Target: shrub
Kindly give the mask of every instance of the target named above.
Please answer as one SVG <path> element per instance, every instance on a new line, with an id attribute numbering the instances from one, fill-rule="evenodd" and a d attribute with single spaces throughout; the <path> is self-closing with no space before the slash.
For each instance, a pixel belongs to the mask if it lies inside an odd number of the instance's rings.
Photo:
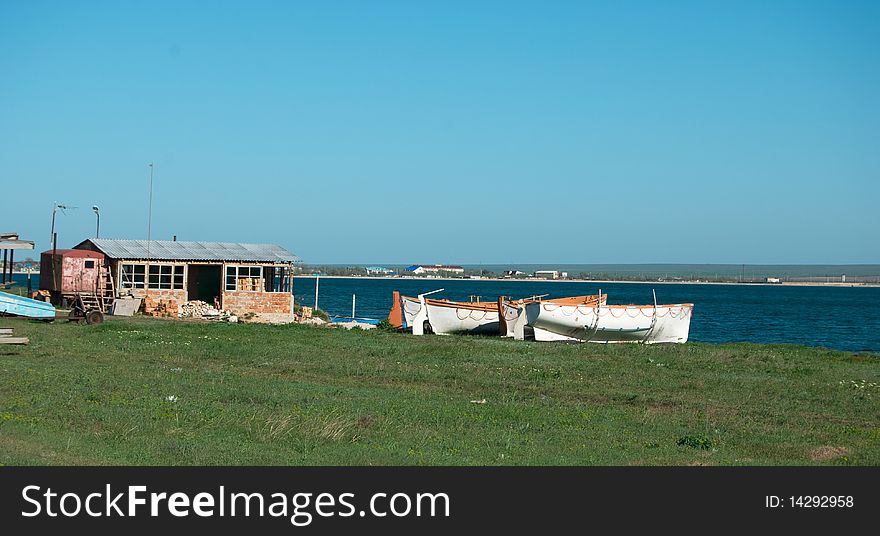
<path id="1" fill-rule="evenodd" d="M 677 445 L 690 447 L 704 450 L 708 450 L 712 448 L 712 444 L 711 440 L 704 436 L 697 436 L 685 435 L 678 439 Z"/>

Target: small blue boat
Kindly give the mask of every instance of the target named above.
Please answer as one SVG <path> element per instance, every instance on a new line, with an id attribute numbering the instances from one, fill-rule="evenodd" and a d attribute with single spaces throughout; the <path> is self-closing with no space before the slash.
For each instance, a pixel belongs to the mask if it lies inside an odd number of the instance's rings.
<path id="1" fill-rule="evenodd" d="M 377 325 L 382 321 L 378 319 L 357 317 L 335 315 L 329 315 L 329 319 L 331 323 L 344 323 L 355 322 L 363 324 Z"/>
<path id="2" fill-rule="evenodd" d="M 0 315 L 11 315 L 39 319 L 54 319 L 56 316 L 56 309 L 49 303 L 4 292 L 0 292 Z"/>

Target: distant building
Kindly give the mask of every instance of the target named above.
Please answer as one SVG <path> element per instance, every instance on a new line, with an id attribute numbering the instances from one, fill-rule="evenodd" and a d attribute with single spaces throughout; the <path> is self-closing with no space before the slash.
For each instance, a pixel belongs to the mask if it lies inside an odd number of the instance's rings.
<path id="1" fill-rule="evenodd" d="M 385 267 L 374 266 L 372 267 L 366 267 L 365 270 L 368 275 L 387 275 L 393 274 L 397 273 L 393 270 Z"/>
<path id="2" fill-rule="evenodd" d="M 767 283 L 774 284 L 780 284 L 781 282 L 782 281 L 778 278 L 771 277 L 767 277 L 766 280 Z"/>
<path id="3" fill-rule="evenodd" d="M 430 265 L 418 264 L 407 267 L 406 271 L 412 272 L 416 274 L 435 273 L 447 272 L 448 273 L 463 273 L 465 269 L 461 266 L 453 265 L 444 265 L 440 264 Z"/>
<path id="4" fill-rule="evenodd" d="M 567 276 L 567 273 L 560 274 L 560 272 L 555 270 L 539 270 L 534 272 L 534 276 L 538 278 L 553 279 L 557 279 L 562 275 L 562 277 Z"/>
<path id="5" fill-rule="evenodd" d="M 525 272 L 518 270 L 508 270 L 503 273 L 507 276 L 512 276 L 510 277 L 517 276 L 526 275 Z"/>

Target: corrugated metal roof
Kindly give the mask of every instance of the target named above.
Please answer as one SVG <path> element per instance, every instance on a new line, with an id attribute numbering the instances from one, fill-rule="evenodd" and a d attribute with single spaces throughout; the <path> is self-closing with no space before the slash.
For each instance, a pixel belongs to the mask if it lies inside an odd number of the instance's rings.
<path id="1" fill-rule="evenodd" d="M 299 258 L 281 246 L 270 244 L 180 241 L 149 241 L 149 249 L 147 240 L 124 240 L 96 238 L 85 240 L 74 248 L 82 249 L 85 244 L 90 243 L 110 258 L 117 259 L 212 261 L 268 262 L 277 263 L 298 262 Z"/>

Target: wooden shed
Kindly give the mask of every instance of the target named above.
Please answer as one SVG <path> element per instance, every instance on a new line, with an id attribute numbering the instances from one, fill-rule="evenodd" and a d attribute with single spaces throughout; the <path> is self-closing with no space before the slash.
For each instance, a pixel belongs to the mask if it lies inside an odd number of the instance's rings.
<path id="1" fill-rule="evenodd" d="M 105 256 L 102 252 L 77 249 L 56 249 L 46 251 L 41 254 L 40 271 L 40 285 L 42 290 L 46 290 L 50 292 L 53 303 L 59 304 L 64 296 L 68 298 L 81 294 L 92 295 L 101 293 L 105 290 L 101 287 L 107 284 L 105 262 Z"/>
<path id="2" fill-rule="evenodd" d="M 278 245 L 266 244 L 211 242 L 123 240 L 93 238 L 76 245 L 74 251 L 99 255 L 105 259 L 108 279 L 120 295 L 129 295 L 143 299 L 143 310 L 149 314 L 167 314 L 176 317 L 185 303 L 195 300 L 205 302 L 238 315 L 250 315 L 255 321 L 278 322 L 289 322 L 293 320 L 293 267 L 299 260 L 295 255 Z"/>

